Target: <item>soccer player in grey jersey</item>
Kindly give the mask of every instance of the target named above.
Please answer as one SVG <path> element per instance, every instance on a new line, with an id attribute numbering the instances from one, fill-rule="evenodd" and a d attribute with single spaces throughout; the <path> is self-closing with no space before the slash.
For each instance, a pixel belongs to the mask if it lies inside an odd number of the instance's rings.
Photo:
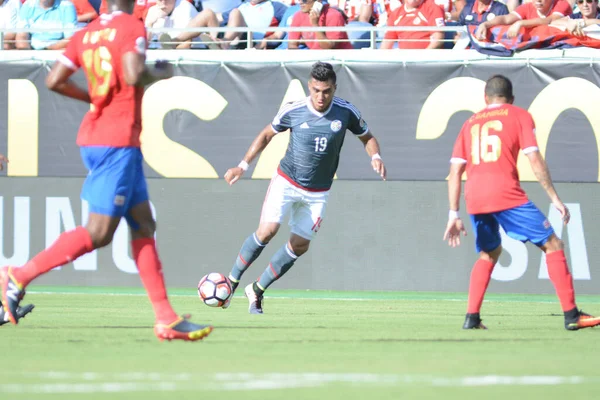
<path id="1" fill-rule="evenodd" d="M 380 155 L 379 145 L 360 113 L 351 103 L 334 96 L 336 88 L 336 75 L 331 64 L 318 62 L 313 65 L 308 85 L 311 96 L 302 100 L 286 104 L 268 126 L 256 137 L 240 164 L 226 172 L 225 180 L 231 185 L 240 179 L 250 164 L 267 145 L 276 134 L 290 129 L 290 139 L 286 153 L 270 183 L 262 210 L 260 221 L 257 231 L 248 237 L 243 244 L 229 276 L 235 291 L 244 272 L 256 260 L 270 240 L 275 236 L 285 215 L 291 211 L 290 221 L 291 235 L 288 243 L 276 252 L 259 279 L 245 288 L 245 294 L 249 301 L 249 313 L 254 314 L 263 314 L 262 301 L 264 291 L 291 268 L 297 259 L 308 250 L 310 242 L 322 224 L 329 192 L 337 168 L 346 130 L 350 131 L 362 141 L 369 156 L 374 170 L 385 180 L 386 170 Z M 229 308 L 231 297 L 222 307 Z"/>

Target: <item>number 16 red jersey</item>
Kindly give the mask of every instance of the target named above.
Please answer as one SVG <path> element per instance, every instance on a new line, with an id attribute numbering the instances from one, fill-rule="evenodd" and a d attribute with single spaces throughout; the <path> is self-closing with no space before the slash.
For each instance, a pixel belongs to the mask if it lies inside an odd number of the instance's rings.
<path id="1" fill-rule="evenodd" d="M 508 104 L 493 104 L 470 117 L 463 126 L 454 146 L 451 163 L 466 163 L 467 180 L 465 184 L 465 200 L 468 214 L 477 214 L 490 213 L 509 209 L 525 204 L 529 199 L 520 184 L 517 168 L 517 161 L 520 149 L 526 154 L 539 149 L 535 136 L 535 125 L 530 113 L 519 107 Z"/>
<path id="2" fill-rule="evenodd" d="M 85 28 L 77 32 L 71 39 L 64 54 L 58 60 L 68 67 L 74 69 L 83 68 L 88 80 L 88 89 L 92 104 L 89 111 L 85 116 L 80 127 L 77 139 L 77 145 L 82 146 L 140 147 L 141 119 L 141 111 L 143 88 L 127 85 L 124 78 L 122 62 L 122 56 L 130 51 L 145 54 L 147 45 L 146 40 L 146 32 L 143 22 L 129 14 L 118 12 L 103 14 Z"/>

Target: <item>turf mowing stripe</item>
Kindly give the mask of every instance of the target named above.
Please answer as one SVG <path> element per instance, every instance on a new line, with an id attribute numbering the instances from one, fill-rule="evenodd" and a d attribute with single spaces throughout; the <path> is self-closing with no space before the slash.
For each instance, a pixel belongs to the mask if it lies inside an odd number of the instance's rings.
<path id="1" fill-rule="evenodd" d="M 434 300 L 453 301 L 467 301 L 467 293 L 423 292 L 377 292 L 343 291 L 307 290 L 269 290 L 265 297 L 277 299 L 299 299 L 356 301 L 367 300 L 419 300 L 430 301 Z M 27 289 L 28 293 L 51 294 L 84 294 L 89 295 L 93 294 L 112 295 L 146 295 L 144 288 L 120 287 L 88 287 L 66 286 L 32 286 Z M 490 293 L 485 296 L 487 301 L 546 303 L 554 303 L 558 301 L 554 295 L 501 294 Z M 197 296 L 196 289 L 169 289 L 169 296 Z M 577 303 L 600 304 L 600 296 L 579 295 Z M 243 297 L 239 294 L 236 298 Z"/>
<path id="2" fill-rule="evenodd" d="M 135 373 L 115 374 L 47 372 L 40 374 L 22 374 L 30 379 L 34 376 L 50 382 L 21 384 L 0 384 L 0 393 L 43 393 L 47 394 L 100 393 L 149 392 L 157 391 L 168 392 L 197 389 L 238 391 L 243 390 L 264 390 L 318 387 L 330 384 L 371 385 L 394 387 L 412 385 L 441 387 L 508 386 L 545 386 L 595 384 L 600 383 L 600 377 L 562 376 L 513 376 L 491 375 L 453 377 L 360 373 L 219 373 L 200 377 L 189 374 Z M 76 382 L 56 382 L 62 380 L 68 380 Z"/>

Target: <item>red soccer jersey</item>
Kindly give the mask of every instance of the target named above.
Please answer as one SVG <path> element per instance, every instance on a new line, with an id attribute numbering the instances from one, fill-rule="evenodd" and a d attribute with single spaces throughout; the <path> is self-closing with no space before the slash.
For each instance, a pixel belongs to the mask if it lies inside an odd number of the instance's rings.
<path id="1" fill-rule="evenodd" d="M 512 12 L 523 20 L 527 20 L 539 18 L 544 18 L 556 14 L 562 16 L 569 16 L 572 12 L 572 8 L 568 1 L 564 0 L 556 0 L 550 9 L 548 15 L 544 15 L 539 12 L 536 8 L 533 2 L 526 3 L 521 5 Z"/>
<path id="2" fill-rule="evenodd" d="M 517 160 L 520 149 L 527 153 L 538 149 L 535 134 L 535 125 L 531 115 L 525 110 L 519 107 L 508 104 L 498 104 L 489 106 L 474 115 L 466 121 L 456 141 L 452 155 L 452 162 L 466 162 L 467 180 L 465 184 L 465 200 L 468 214 L 479 214 L 495 212 L 509 209 L 524 204 L 528 201 L 528 197 L 520 185 L 517 167 Z"/>
<path id="3" fill-rule="evenodd" d="M 425 0 L 415 9 L 407 10 L 405 4 L 393 11 L 388 18 L 388 26 L 402 27 L 417 26 L 445 26 L 445 17 L 441 7 L 432 0 Z M 430 43 L 430 38 L 434 31 L 388 31 L 385 35 L 385 40 L 398 40 L 398 48 L 403 49 L 424 49 L 428 47 Z"/>
<path id="4" fill-rule="evenodd" d="M 140 147 L 141 107 L 144 88 L 127 85 L 124 78 L 122 64 L 123 55 L 130 52 L 145 54 L 147 45 L 145 25 L 134 16 L 117 11 L 111 14 L 104 14 L 74 35 L 68 45 L 64 54 L 59 57 L 59 61 L 73 69 L 82 68 L 87 75 L 89 93 L 92 103 L 89 111 L 85 116 L 80 127 L 77 140 L 78 146 Z"/>
<path id="5" fill-rule="evenodd" d="M 329 27 L 338 26 L 342 27 L 346 25 L 344 18 L 338 10 L 333 9 L 328 5 L 324 5 L 319 20 L 319 25 Z M 302 39 L 308 48 L 315 50 L 321 49 L 317 41 L 315 32 L 289 32 L 289 41 L 298 41 Z M 345 40 L 341 42 L 335 42 L 334 49 L 354 49 L 348 40 L 348 36 L 344 31 L 334 32 L 325 32 L 326 37 L 331 40 Z M 311 27 L 309 14 L 299 11 L 294 14 L 292 21 L 291 27 Z"/>

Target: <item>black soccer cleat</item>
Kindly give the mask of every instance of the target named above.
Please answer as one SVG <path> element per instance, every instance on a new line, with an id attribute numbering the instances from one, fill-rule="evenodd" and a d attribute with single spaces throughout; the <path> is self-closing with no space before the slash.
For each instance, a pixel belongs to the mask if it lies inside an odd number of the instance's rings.
<path id="1" fill-rule="evenodd" d="M 482 324 L 482 321 L 479 313 L 474 313 L 472 314 L 466 314 L 466 316 L 465 321 L 463 325 L 463 329 L 481 329 L 486 330 L 487 328 L 486 326 Z"/>
<path id="2" fill-rule="evenodd" d="M 19 317 L 17 310 L 20 302 L 23 298 L 25 294 L 25 288 L 16 280 L 12 274 L 12 267 L 2 267 L 0 270 L 0 301 L 2 304 L 9 321 L 13 324 L 17 324 Z"/>
<path id="3" fill-rule="evenodd" d="M 16 311 L 18 319 L 19 319 L 23 318 L 33 310 L 35 306 L 33 304 L 30 304 L 26 305 L 17 307 Z M 4 307 L 3 307 L 0 302 L 0 326 L 1 326 L 9 322 L 10 322 L 9 319 L 8 315 L 5 311 Z"/>

